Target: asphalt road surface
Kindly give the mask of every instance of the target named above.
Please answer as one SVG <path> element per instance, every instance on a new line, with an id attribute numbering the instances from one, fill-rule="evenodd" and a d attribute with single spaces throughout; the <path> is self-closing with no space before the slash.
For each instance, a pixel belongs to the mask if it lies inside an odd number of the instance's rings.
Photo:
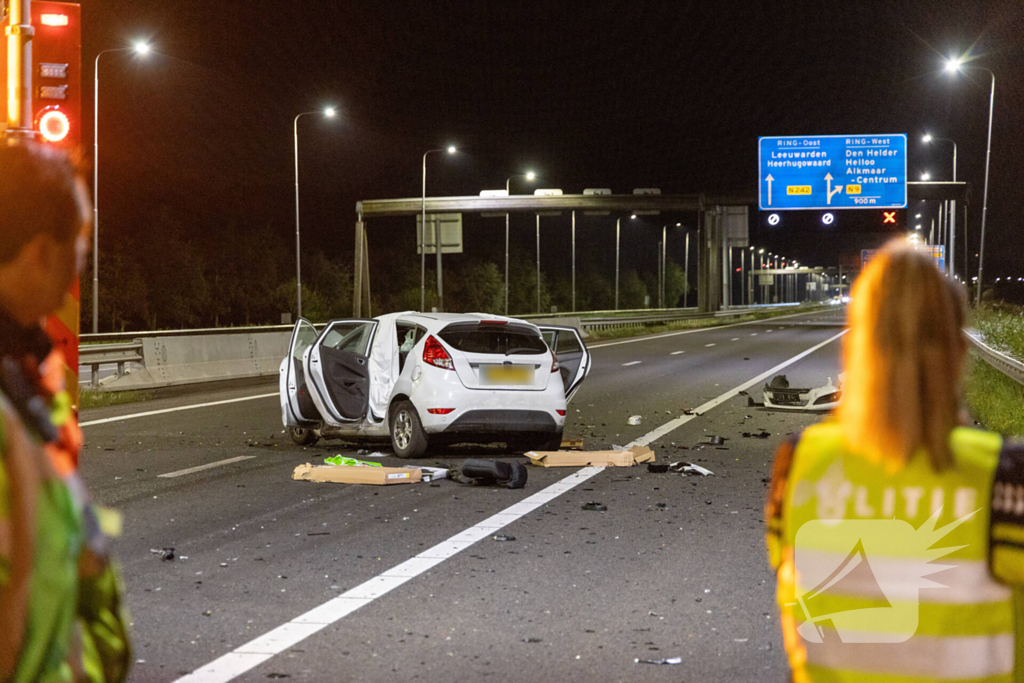
<path id="1" fill-rule="evenodd" d="M 749 384 L 754 397 L 775 372 L 787 375 L 792 385 L 817 386 L 836 376 L 843 312 L 834 311 L 593 345 L 593 370 L 570 405 L 565 437 L 582 438 L 588 451 L 648 441 L 661 461 L 687 460 L 714 471 L 707 477 L 649 473 L 646 468 L 530 468 L 527 488 L 516 490 L 463 486 L 451 481 L 382 487 L 294 482 L 290 476 L 296 465 L 340 453 L 354 456 L 357 447 L 336 442 L 297 448 L 282 431 L 275 382 L 195 389 L 133 405 L 85 411 L 82 416 L 87 445 L 81 462 L 84 476 L 98 501 L 123 511 L 126 525 L 116 548 L 124 569 L 135 640 L 133 681 L 259 681 L 280 678 L 310 681 L 679 681 L 786 680 L 788 675 L 774 600 L 774 578 L 765 561 L 762 506 L 773 451 L 786 436 L 820 419 L 819 415 L 753 409 L 737 390 Z M 426 458 L 422 464 L 454 465 L 467 456 L 500 454 L 472 446 Z M 680 665 L 651 665 L 634 660 L 682 657 Z M 722 446 L 700 445 L 709 434 L 728 438 Z M 167 562 L 151 551 L 171 547 L 177 559 Z M 591 500 L 607 505 L 605 513 L 580 508 Z M 743 438 L 741 433 L 770 431 L 767 439 Z M 643 416 L 639 426 L 627 425 L 631 415 Z M 382 462 L 401 465 L 390 453 Z"/>

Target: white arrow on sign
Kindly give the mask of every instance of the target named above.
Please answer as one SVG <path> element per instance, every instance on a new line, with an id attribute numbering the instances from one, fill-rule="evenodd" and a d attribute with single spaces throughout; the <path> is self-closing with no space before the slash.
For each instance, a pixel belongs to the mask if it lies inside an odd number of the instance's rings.
<path id="1" fill-rule="evenodd" d="M 825 177 L 827 184 L 827 204 L 830 205 L 831 203 L 831 198 L 836 194 L 842 192 L 843 188 L 841 183 L 834 191 L 831 187 L 831 180 L 833 179 L 830 173 L 827 173 Z"/>
<path id="2" fill-rule="evenodd" d="M 772 183 L 774 179 L 772 175 L 768 174 L 765 179 L 768 184 L 768 205 L 770 206 L 772 203 Z"/>

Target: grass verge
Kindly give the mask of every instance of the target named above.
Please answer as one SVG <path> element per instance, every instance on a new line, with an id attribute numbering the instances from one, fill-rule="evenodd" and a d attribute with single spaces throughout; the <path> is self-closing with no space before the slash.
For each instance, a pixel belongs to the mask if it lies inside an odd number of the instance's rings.
<path id="1" fill-rule="evenodd" d="M 155 394 L 151 391 L 129 391 L 111 392 L 93 391 L 82 389 L 80 393 L 79 404 L 79 409 L 82 410 L 120 405 L 150 400 Z"/>
<path id="2" fill-rule="evenodd" d="M 613 339 L 644 336 L 661 333 L 688 329 L 709 328 L 738 323 L 772 318 L 787 315 L 813 312 L 815 308 L 800 309 L 790 308 L 784 310 L 774 311 L 768 310 L 735 317 L 687 319 L 667 323 L 638 327 L 617 328 L 590 332 L 586 340 L 588 344 L 592 342 Z"/>
<path id="3" fill-rule="evenodd" d="M 971 351 L 969 355 L 968 371 L 965 384 L 967 401 L 973 417 L 986 428 L 1010 436 L 1024 437 L 1024 387 L 988 364 Z"/>
<path id="4" fill-rule="evenodd" d="M 987 344 L 1012 356 L 1019 359 L 1024 359 L 1024 308 L 1003 303 L 987 304 L 970 312 L 970 326 L 981 332 Z"/>

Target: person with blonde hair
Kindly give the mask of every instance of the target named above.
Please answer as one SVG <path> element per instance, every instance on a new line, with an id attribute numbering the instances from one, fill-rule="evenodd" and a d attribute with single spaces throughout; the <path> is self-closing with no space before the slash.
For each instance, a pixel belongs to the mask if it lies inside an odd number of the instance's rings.
<path id="1" fill-rule="evenodd" d="M 842 401 L 834 415 L 791 439 L 776 454 L 766 511 L 768 559 L 777 572 L 777 592 L 784 640 L 794 681 L 1024 681 L 1024 659 L 1016 658 L 1019 614 L 1013 588 L 1024 580 L 1024 449 L 991 432 L 960 426 L 960 384 L 967 346 L 963 333 L 965 297 L 958 284 L 941 273 L 928 255 L 904 239 L 890 242 L 864 270 L 853 286 L 848 313 L 849 330 L 843 339 L 844 382 Z"/>

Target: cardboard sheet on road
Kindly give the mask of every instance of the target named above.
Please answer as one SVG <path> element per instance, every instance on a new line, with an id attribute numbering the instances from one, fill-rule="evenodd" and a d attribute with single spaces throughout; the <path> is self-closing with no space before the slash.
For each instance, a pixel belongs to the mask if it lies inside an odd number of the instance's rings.
<path id="1" fill-rule="evenodd" d="M 417 483 L 422 480 L 422 470 L 414 467 L 404 467 L 400 468 L 388 467 L 342 466 L 329 465 L 317 466 L 308 463 L 297 466 L 293 473 L 293 480 L 309 481 L 324 483 L 338 483 L 383 485 Z"/>
<path id="2" fill-rule="evenodd" d="M 620 451 L 616 450 L 604 451 L 530 451 L 525 454 L 533 465 L 545 467 L 565 467 L 610 466 L 627 467 L 642 463 L 655 461 L 655 453 L 647 446 L 637 446 L 630 449 Z"/>

